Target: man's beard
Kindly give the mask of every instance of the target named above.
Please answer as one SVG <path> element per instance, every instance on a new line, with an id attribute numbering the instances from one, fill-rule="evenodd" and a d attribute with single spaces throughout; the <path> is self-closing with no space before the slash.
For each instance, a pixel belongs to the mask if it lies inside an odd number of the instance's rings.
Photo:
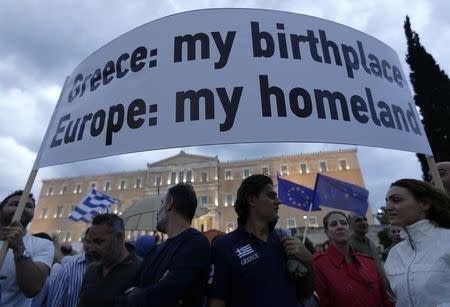
<path id="1" fill-rule="evenodd" d="M 0 224 L 3 226 L 7 226 L 11 224 L 14 214 L 10 216 L 7 216 L 3 214 L 0 214 Z M 22 216 L 20 220 L 20 224 L 26 229 L 26 228 L 30 222 L 31 222 L 32 218 L 28 217 L 24 214 L 22 214 Z"/>
<path id="2" fill-rule="evenodd" d="M 157 221 L 156 230 L 163 233 L 167 233 L 167 217 L 162 218 L 164 219 L 158 219 Z"/>
<path id="3" fill-rule="evenodd" d="M 100 261 L 107 267 L 108 267 L 114 263 L 115 262 L 116 262 L 120 255 L 120 248 L 114 238 L 111 243 L 110 247 L 107 253 L 104 253 L 106 254 L 102 256 Z"/>

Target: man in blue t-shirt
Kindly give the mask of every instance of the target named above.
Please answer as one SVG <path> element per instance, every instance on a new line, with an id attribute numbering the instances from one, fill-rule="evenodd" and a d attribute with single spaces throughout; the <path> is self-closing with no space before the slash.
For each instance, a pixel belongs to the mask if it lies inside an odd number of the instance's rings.
<path id="1" fill-rule="evenodd" d="M 270 177 L 263 175 L 253 175 L 244 179 L 238 191 L 235 207 L 238 217 L 238 229 L 216 240 L 212 250 L 212 262 L 209 281 L 208 302 L 210 307 L 236 306 L 249 307 L 279 306 L 288 307 L 298 307 L 302 301 L 312 295 L 314 287 L 313 257 L 301 242 L 293 236 L 287 236 L 280 238 L 274 230 L 278 217 L 278 210 L 280 202 L 273 188 L 273 183 Z M 287 256 L 301 262 L 308 271 L 303 277 L 292 277 L 287 268 Z"/>

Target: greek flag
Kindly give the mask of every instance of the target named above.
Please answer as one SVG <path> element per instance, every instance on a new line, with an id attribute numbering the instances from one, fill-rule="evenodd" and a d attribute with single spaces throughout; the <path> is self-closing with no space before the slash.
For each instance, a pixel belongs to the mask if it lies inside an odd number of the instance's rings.
<path id="1" fill-rule="evenodd" d="M 111 205 L 114 203 L 119 203 L 120 201 L 108 195 L 99 192 L 92 188 L 85 196 L 75 208 L 68 218 L 74 221 L 83 221 L 87 223 L 91 223 L 94 216 L 100 213 L 111 213 L 112 211 Z"/>
<path id="2" fill-rule="evenodd" d="M 248 244 L 244 246 L 236 249 L 236 253 L 240 259 L 252 253 L 254 253 L 254 251 L 250 245 L 251 244 Z"/>

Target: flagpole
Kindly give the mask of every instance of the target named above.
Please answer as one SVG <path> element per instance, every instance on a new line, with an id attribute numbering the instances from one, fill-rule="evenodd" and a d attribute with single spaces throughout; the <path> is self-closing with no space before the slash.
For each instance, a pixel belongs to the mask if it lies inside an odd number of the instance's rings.
<path id="1" fill-rule="evenodd" d="M 306 223 L 303 236 L 303 243 L 304 245 L 306 241 L 306 237 L 308 229 L 309 224 L 310 214 L 312 210 L 312 206 L 313 204 L 311 201 L 310 204 L 307 217 Z"/>
<path id="2" fill-rule="evenodd" d="M 50 128 L 56 116 L 58 106 L 62 100 L 63 95 L 68 81 L 68 76 L 65 81 L 53 113 L 45 134 L 34 163 L 32 169 L 28 178 L 24 189 L 17 206 L 13 217 L 11 223 L 20 221 L 32 188 L 38 172 L 40 159 L 46 142 L 50 131 Z M 0 268 L 2 268 L 8 249 L 8 241 L 3 241 L 2 247 L 0 250 Z"/>
<path id="3" fill-rule="evenodd" d="M 312 206 L 315 201 L 316 193 L 316 188 L 319 174 L 317 174 L 316 177 L 313 194 L 313 198 L 310 204 L 308 212 L 307 219 L 303 236 L 303 244 L 305 244 L 306 240 L 306 236 L 308 229 L 309 222 L 310 216 L 310 214 L 312 210 Z"/>

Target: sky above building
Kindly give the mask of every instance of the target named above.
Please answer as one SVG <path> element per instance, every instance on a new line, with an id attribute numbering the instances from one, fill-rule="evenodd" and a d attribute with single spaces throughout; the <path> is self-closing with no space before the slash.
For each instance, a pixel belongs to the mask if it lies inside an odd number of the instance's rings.
<path id="1" fill-rule="evenodd" d="M 404 71 L 408 76 L 409 68 L 405 61 L 406 47 L 403 25 L 406 15 L 410 16 L 413 30 L 419 33 L 422 43 L 445 71 L 450 67 L 447 45 L 450 40 L 450 2 L 446 1 L 326 1 L 163 1 L 159 2 L 139 1 L 30 1 L 21 0 L 0 2 L 0 94 L 0 199 L 12 191 L 24 187 L 37 153 L 66 76 L 70 74 L 78 64 L 96 50 L 117 37 L 145 23 L 173 14 L 196 9 L 230 7 L 272 9 L 304 14 L 334 21 L 364 32 L 386 43 L 398 53 Z M 421 178 L 420 166 L 414 153 L 358 146 L 358 155 L 366 186 L 370 192 L 369 199 L 374 210 L 384 204 L 384 197 L 390 183 L 397 179 L 406 177 Z M 147 162 L 154 162 L 178 153 L 180 148 L 173 148 L 111 157 L 79 162 L 40 169 L 32 191 L 38 195 L 44 179 L 141 169 L 145 168 Z M 221 161 L 243 159 L 332 150 L 357 147 L 334 144 L 277 143 L 263 144 L 248 144 L 222 145 L 182 148 L 187 153 L 213 156 L 218 155 Z"/>

